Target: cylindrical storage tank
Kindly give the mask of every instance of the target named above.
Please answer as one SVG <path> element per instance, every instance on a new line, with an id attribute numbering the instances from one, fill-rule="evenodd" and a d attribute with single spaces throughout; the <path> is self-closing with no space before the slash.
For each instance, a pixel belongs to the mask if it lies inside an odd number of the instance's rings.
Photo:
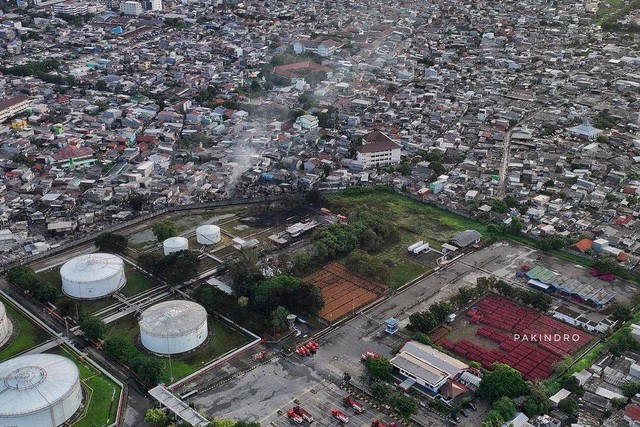
<path id="1" fill-rule="evenodd" d="M 65 294 L 73 298 L 80 299 L 95 299 L 110 295 L 123 287 L 126 283 L 126 279 L 124 271 L 124 263 L 122 259 L 115 255 L 103 253 L 95 253 L 76 257 L 67 262 L 61 267 L 60 272 L 62 283 L 62 289 Z"/>
<path id="2" fill-rule="evenodd" d="M 206 340 L 208 334 L 207 313 L 202 306 L 194 302 L 183 300 L 174 300 L 159 303 L 143 311 L 139 322 L 141 341 L 145 348 L 155 353 L 164 354 L 173 354 L 182 353 L 196 348 Z"/>
<path id="3" fill-rule="evenodd" d="M 0 301 L 0 345 L 4 344 L 6 340 L 12 332 L 12 327 L 9 319 L 7 315 L 5 305 Z"/>
<path id="4" fill-rule="evenodd" d="M 183 237 L 178 236 L 176 237 L 172 237 L 167 239 L 163 242 L 164 256 L 168 255 L 172 253 L 184 250 L 188 250 L 188 240 Z"/>
<path id="5" fill-rule="evenodd" d="M 34 354 L 21 356 L 11 359 L 0 364 L 0 426 L 23 427 L 56 427 L 61 425 L 71 418 L 78 410 L 82 402 L 82 394 L 79 371 L 74 362 L 62 356 L 49 354 Z"/>
<path id="6" fill-rule="evenodd" d="M 212 245 L 220 242 L 221 236 L 220 227 L 213 225 L 202 225 L 196 229 L 197 243 L 205 245 Z"/>

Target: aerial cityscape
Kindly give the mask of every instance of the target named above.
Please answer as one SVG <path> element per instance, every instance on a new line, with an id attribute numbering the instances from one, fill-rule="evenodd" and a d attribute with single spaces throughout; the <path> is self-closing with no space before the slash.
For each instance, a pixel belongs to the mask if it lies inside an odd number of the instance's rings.
<path id="1" fill-rule="evenodd" d="M 283 427 L 287 426 L 428 427 L 640 427 L 640 0 L 425 1 L 225 0 L 8 0 L 0 2 L 0 427 Z"/>

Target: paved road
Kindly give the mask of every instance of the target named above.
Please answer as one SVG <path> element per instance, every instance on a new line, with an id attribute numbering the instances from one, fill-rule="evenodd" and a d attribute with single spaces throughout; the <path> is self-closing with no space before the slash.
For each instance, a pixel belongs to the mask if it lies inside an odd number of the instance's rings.
<path id="1" fill-rule="evenodd" d="M 499 173 L 499 185 L 497 194 L 497 198 L 501 199 L 505 197 L 507 185 L 507 177 L 508 165 L 510 161 L 511 143 L 512 134 L 515 129 L 519 127 L 533 117 L 538 110 L 535 110 L 528 113 L 515 125 L 509 128 L 505 135 L 504 140 L 503 152 L 501 165 Z"/>

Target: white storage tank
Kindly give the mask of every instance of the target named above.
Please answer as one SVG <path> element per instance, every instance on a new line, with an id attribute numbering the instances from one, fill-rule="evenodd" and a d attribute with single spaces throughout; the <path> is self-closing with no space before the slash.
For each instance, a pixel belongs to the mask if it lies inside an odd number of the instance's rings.
<path id="1" fill-rule="evenodd" d="M 208 334 L 207 313 L 204 307 L 194 302 L 183 300 L 174 300 L 159 303 L 147 309 L 142 313 L 139 323 L 142 345 L 151 352 L 162 354 L 173 354 L 182 353 L 196 348 L 206 340 Z"/>
<path id="2" fill-rule="evenodd" d="M 0 301 L 0 347 L 7 340 L 11 333 L 13 328 L 9 319 L 7 315 L 5 305 Z"/>
<path id="3" fill-rule="evenodd" d="M 82 394 L 79 371 L 74 362 L 62 356 L 49 354 L 22 355 L 0 364 L 0 426 L 23 427 L 56 427 L 61 425 L 71 418 L 78 410 L 82 402 Z"/>
<path id="4" fill-rule="evenodd" d="M 203 225 L 196 228 L 197 243 L 204 245 L 212 245 L 220 242 L 221 238 L 221 234 L 220 227 L 213 225 Z"/>
<path id="5" fill-rule="evenodd" d="M 76 257 L 67 262 L 61 267 L 60 272 L 62 283 L 62 289 L 65 294 L 73 298 L 80 299 L 95 299 L 110 295 L 123 287 L 126 283 L 126 279 L 124 271 L 124 263 L 122 259 L 115 255 L 103 253 L 95 253 Z"/>
<path id="6" fill-rule="evenodd" d="M 188 250 L 188 240 L 183 237 L 177 236 L 166 239 L 163 243 L 164 255 L 168 255 L 172 253 L 184 250 Z"/>

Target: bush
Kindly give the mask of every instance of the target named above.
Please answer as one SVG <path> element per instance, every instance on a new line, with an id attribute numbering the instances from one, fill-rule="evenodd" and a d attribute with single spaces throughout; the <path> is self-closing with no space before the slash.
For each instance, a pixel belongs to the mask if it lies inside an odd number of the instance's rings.
<path id="1" fill-rule="evenodd" d="M 8 281 L 13 284 L 25 290 L 31 290 L 36 288 L 38 284 L 38 279 L 35 272 L 31 267 L 25 266 L 20 266 L 9 270 L 7 277 Z"/>
<path id="2" fill-rule="evenodd" d="M 109 252 L 122 254 L 126 251 L 128 244 L 128 238 L 124 236 L 118 234 L 112 233 L 101 233 L 95 240 L 94 244 L 100 251 L 105 252 Z"/>

